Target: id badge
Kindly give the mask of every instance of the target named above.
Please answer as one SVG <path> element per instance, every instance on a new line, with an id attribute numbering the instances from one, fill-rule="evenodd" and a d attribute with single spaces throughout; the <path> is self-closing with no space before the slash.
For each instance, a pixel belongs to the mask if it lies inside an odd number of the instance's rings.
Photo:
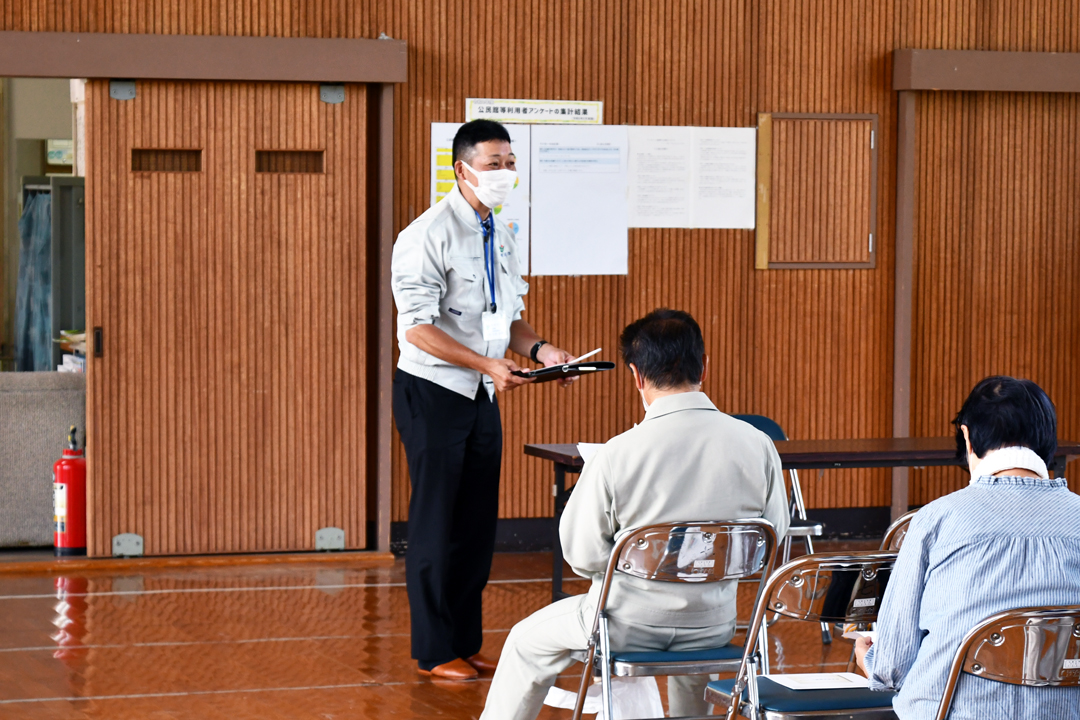
<path id="1" fill-rule="evenodd" d="M 509 340 L 509 324 L 507 320 L 507 316 L 502 312 L 491 313 L 485 311 L 482 316 L 483 339 L 487 342 Z"/>

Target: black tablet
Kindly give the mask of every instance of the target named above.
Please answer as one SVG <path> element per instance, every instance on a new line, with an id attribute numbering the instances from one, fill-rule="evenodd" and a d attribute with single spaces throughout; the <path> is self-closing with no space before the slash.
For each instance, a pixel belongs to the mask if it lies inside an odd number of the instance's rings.
<path id="1" fill-rule="evenodd" d="M 547 367 L 529 371 L 512 371 L 512 374 L 520 377 L 535 378 L 534 382 L 538 383 L 600 372 L 614 369 L 616 365 L 612 362 L 593 362 L 571 363 Z"/>

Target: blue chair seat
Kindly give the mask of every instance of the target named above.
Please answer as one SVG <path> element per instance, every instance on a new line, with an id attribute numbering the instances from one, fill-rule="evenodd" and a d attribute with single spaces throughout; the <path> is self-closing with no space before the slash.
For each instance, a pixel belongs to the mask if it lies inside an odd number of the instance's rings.
<path id="1" fill-rule="evenodd" d="M 641 664 L 687 662 L 703 662 L 733 660 L 740 660 L 743 653 L 743 646 L 730 644 L 721 647 L 709 649 L 689 651 L 657 651 L 635 652 L 617 652 L 612 654 L 613 662 L 619 662 Z"/>
<path id="2" fill-rule="evenodd" d="M 779 713 L 839 711 L 843 710 L 871 710 L 891 707 L 895 693 L 875 691 L 866 688 L 825 690 L 792 690 L 772 681 L 767 677 L 759 677 L 757 681 L 759 699 L 762 707 L 767 711 Z M 730 698 L 735 679 L 727 679 L 711 682 L 707 685 L 706 698 L 713 692 L 718 692 Z M 748 690 L 743 691 L 743 702 L 748 702 Z"/>

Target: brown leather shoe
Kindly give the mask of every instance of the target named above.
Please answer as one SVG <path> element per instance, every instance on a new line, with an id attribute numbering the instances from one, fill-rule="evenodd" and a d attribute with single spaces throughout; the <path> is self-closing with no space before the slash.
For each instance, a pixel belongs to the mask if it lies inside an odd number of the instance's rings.
<path id="1" fill-rule="evenodd" d="M 449 662 L 436 666 L 430 670 L 417 669 L 421 675 L 458 681 L 475 680 L 478 676 L 478 672 L 471 664 L 461 659 L 455 659 Z"/>
<path id="2" fill-rule="evenodd" d="M 466 662 L 479 671 L 484 672 L 493 672 L 497 669 L 498 659 L 493 660 L 478 653 L 466 659 Z"/>

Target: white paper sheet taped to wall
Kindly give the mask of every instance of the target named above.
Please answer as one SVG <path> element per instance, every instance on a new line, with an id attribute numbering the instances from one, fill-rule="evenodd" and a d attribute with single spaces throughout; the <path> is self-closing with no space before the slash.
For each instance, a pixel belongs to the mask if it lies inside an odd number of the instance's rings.
<path id="1" fill-rule="evenodd" d="M 630 126 L 628 130 L 629 150 L 629 226 L 647 228 L 720 228 L 753 229 L 755 225 L 756 128 L 717 128 L 662 126 Z"/>
<path id="2" fill-rule="evenodd" d="M 537 125 L 532 127 L 532 246 L 531 270 L 533 275 L 626 275 L 628 267 L 627 170 L 627 126 L 549 126 Z"/>

